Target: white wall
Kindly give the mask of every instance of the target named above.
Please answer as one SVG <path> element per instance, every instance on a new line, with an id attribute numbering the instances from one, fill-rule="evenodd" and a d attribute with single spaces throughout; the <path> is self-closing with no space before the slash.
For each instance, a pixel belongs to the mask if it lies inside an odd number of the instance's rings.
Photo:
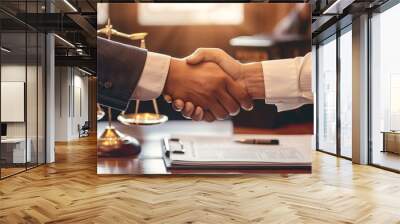
<path id="1" fill-rule="evenodd" d="M 11 81 L 26 82 L 25 78 L 26 74 L 26 69 L 25 65 L 11 64 L 7 65 L 1 65 L 1 81 Z M 36 80 L 33 80 L 30 75 L 34 73 L 36 76 L 36 67 L 32 66 L 28 66 L 27 69 L 28 74 L 27 101 L 27 107 L 30 107 L 29 112 L 32 110 L 36 111 L 37 100 L 36 98 Z M 7 137 L 25 137 L 25 122 L 7 122 Z M 27 113 L 27 118 L 28 122 L 34 122 L 36 126 L 37 114 L 35 113 Z M 33 125 L 28 125 L 28 129 L 32 126 L 36 131 L 36 127 L 32 124 Z M 1 108 L 1 110 L 7 110 L 7 108 Z M 35 88 L 28 88 L 34 86 Z M 29 135 L 29 129 L 28 132 Z"/>
<path id="2" fill-rule="evenodd" d="M 85 121 L 88 121 L 88 78 L 83 76 L 81 72 L 75 68 L 69 67 L 56 67 L 56 80 L 55 87 L 56 85 L 55 98 L 55 139 L 57 141 L 70 141 L 79 137 L 78 129 L 78 125 L 83 125 Z"/>
<path id="3" fill-rule="evenodd" d="M 68 121 L 69 113 L 68 109 L 69 105 L 68 100 L 69 100 L 68 91 L 70 79 L 69 80 L 68 71 L 69 71 L 67 67 L 56 67 L 55 70 L 55 114 L 54 112 L 55 118 L 55 141 L 67 141 L 69 137 L 68 135 L 69 129 Z"/>
<path id="4" fill-rule="evenodd" d="M 85 77 L 77 70 L 75 70 L 74 81 L 73 85 L 74 85 L 73 97 L 74 101 L 74 107 L 72 111 L 73 116 L 72 123 L 72 136 L 76 138 L 79 135 L 77 127 L 79 123 L 81 126 L 89 119 L 88 114 L 88 108 L 89 104 L 88 99 L 88 77 Z M 75 73 L 78 71 L 78 75 Z"/>
<path id="5" fill-rule="evenodd" d="M 25 138 L 25 134 L 30 141 L 29 142 L 32 153 L 33 162 L 36 162 L 36 158 L 39 158 L 39 163 L 44 163 L 44 146 L 45 148 L 44 137 L 45 132 L 44 129 L 45 122 L 44 117 L 44 88 L 42 69 L 41 67 L 32 66 L 28 65 L 26 68 L 24 64 L 3 64 L 1 67 L 1 81 L 10 82 L 24 82 L 26 85 L 26 107 L 22 108 L 24 114 L 26 111 L 26 121 L 22 122 L 7 122 L 7 138 Z M 1 108 L 2 111 L 6 110 L 10 110 L 10 108 Z M 38 157 L 36 153 L 40 153 Z"/>

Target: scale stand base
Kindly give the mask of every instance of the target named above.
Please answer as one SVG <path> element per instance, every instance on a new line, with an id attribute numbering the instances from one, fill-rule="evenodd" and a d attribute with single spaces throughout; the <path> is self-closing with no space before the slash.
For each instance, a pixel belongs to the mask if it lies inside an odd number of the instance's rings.
<path id="1" fill-rule="evenodd" d="M 120 157 L 137 156 L 141 151 L 141 147 L 139 142 L 136 138 L 129 136 L 124 135 L 118 131 L 112 126 L 108 126 L 102 134 L 97 141 L 97 150 L 98 156 L 103 157 Z"/>

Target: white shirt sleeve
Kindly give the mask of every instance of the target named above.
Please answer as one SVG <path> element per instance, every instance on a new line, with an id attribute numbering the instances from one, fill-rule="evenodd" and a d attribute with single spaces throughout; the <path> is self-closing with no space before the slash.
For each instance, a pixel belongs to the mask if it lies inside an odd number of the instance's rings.
<path id="1" fill-rule="evenodd" d="M 303 57 L 299 57 L 290 59 L 286 59 L 265 61 L 262 62 L 262 66 L 264 78 L 265 94 L 265 102 L 269 104 L 275 104 L 280 112 L 281 111 L 295 109 L 305 104 L 313 104 L 312 81 L 312 60 L 311 53 L 309 53 Z"/>
<path id="2" fill-rule="evenodd" d="M 163 90 L 168 73 L 170 62 L 171 57 L 169 56 L 152 52 L 148 52 L 143 70 L 137 86 L 134 91 L 132 95 L 132 99 L 145 100 L 149 100 L 154 99 L 161 95 L 162 91 Z"/>

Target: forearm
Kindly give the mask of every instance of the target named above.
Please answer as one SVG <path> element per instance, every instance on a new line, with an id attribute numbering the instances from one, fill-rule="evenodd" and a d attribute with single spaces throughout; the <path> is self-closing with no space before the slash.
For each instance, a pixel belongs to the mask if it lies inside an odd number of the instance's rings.
<path id="1" fill-rule="evenodd" d="M 252 99 L 265 99 L 265 92 L 264 77 L 261 63 L 259 62 L 254 62 L 256 63 L 251 63 L 243 64 L 242 67 L 242 77 L 241 77 L 244 82 L 248 92 Z"/>
<path id="2" fill-rule="evenodd" d="M 182 59 L 171 57 L 168 73 L 163 90 L 162 89 L 162 94 L 166 94 L 168 95 L 174 92 L 175 88 L 178 88 L 176 87 L 177 79 L 176 74 L 180 74 L 182 69 L 182 65 L 186 63 L 182 63 Z"/>

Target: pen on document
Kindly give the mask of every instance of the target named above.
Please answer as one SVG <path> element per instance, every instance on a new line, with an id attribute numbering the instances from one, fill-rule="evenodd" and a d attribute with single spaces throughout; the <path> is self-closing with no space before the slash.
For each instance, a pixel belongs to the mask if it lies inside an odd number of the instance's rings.
<path id="1" fill-rule="evenodd" d="M 242 139 L 238 140 L 235 140 L 235 142 L 246 144 L 256 144 L 273 145 L 277 145 L 279 144 L 279 140 L 277 139 Z"/>

